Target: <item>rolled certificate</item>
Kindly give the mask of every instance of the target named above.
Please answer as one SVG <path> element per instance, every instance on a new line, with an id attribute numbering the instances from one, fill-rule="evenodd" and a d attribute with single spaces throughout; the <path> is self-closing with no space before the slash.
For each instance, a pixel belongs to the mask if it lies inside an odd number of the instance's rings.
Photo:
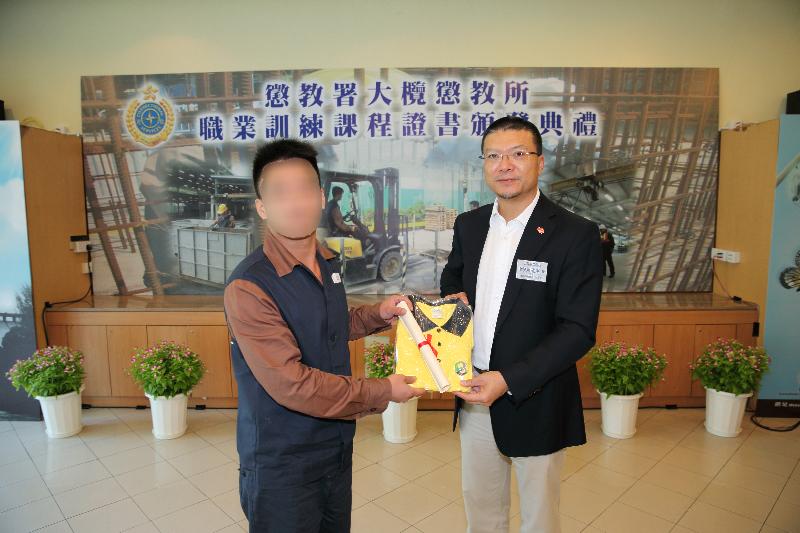
<path id="1" fill-rule="evenodd" d="M 445 375 L 428 341 L 423 334 L 411 311 L 406 303 L 402 301 L 398 303 L 398 307 L 405 309 L 405 313 L 399 317 L 405 327 L 418 347 L 423 359 L 435 382 L 440 393 L 447 392 L 450 388 L 450 384 L 448 379 Z"/>

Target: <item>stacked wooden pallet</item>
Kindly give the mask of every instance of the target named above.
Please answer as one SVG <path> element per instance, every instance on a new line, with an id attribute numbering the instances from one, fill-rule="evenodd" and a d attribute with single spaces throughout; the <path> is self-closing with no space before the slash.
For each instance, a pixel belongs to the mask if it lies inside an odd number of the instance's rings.
<path id="1" fill-rule="evenodd" d="M 434 204 L 425 207 L 425 229 L 431 231 L 442 231 L 447 229 L 447 211 L 445 207 L 441 205 Z"/>
<path id="2" fill-rule="evenodd" d="M 458 214 L 457 209 L 447 209 L 446 212 L 447 213 L 446 220 L 446 228 L 451 230 L 454 226 L 455 220 Z"/>

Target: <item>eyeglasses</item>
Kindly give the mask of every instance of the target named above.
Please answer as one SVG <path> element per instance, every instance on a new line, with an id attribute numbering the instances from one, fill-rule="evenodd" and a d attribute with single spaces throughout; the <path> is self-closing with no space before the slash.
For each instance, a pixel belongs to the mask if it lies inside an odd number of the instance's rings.
<path id="1" fill-rule="evenodd" d="M 479 155 L 479 158 L 487 162 L 494 163 L 499 163 L 504 157 L 508 157 L 511 161 L 519 162 L 523 161 L 527 156 L 532 155 L 540 156 L 539 153 L 532 151 L 517 150 L 507 154 L 492 152 L 490 152 Z"/>

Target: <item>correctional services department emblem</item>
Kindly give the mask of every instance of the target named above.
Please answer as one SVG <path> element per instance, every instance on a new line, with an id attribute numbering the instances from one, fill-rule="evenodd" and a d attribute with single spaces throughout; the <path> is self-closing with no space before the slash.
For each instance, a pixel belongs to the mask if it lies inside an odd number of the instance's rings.
<path id="1" fill-rule="evenodd" d="M 128 132 L 135 141 L 148 147 L 155 147 L 168 139 L 174 129 L 175 123 L 175 116 L 171 105 L 166 99 L 157 97 L 158 89 L 149 84 L 142 91 L 142 100 L 134 99 L 128 104 L 125 116 L 125 121 Z"/>

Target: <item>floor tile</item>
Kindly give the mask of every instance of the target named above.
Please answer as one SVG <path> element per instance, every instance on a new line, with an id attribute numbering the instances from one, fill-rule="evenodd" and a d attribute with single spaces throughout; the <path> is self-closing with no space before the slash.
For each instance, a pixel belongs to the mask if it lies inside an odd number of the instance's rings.
<path id="1" fill-rule="evenodd" d="M 673 523 L 620 502 L 615 502 L 600 515 L 591 525 L 605 531 L 617 533 L 667 533 L 673 528 Z"/>
<path id="2" fill-rule="evenodd" d="M 55 495 L 54 497 L 65 517 L 69 518 L 82 513 L 125 499 L 128 495 L 115 479 L 109 478 L 63 492 Z"/>
<path id="3" fill-rule="evenodd" d="M 31 531 L 60 522 L 64 520 L 64 516 L 53 498 L 46 498 L 0 513 L 0 532 L 19 533 Z"/>
<path id="4" fill-rule="evenodd" d="M 353 511 L 351 533 L 398 533 L 407 529 L 411 525 L 373 503 L 369 503 Z"/>
<path id="5" fill-rule="evenodd" d="M 141 510 L 152 520 L 156 519 L 171 513 L 202 501 L 207 498 L 187 480 L 182 480 L 177 482 L 162 486 L 132 497 Z"/>
<path id="6" fill-rule="evenodd" d="M 233 520 L 209 500 L 206 500 L 166 515 L 155 520 L 155 524 L 162 533 L 183 533 L 189 531 L 193 533 L 209 533 L 217 531 L 229 525 L 233 525 Z"/>
<path id="7" fill-rule="evenodd" d="M 692 506 L 682 518 L 678 524 L 698 533 L 754 533 L 759 531 L 761 527 L 760 523 L 703 502 L 697 501 Z"/>
<path id="8" fill-rule="evenodd" d="M 68 520 L 70 526 L 75 533 L 114 533 L 128 530 L 135 527 L 149 523 L 148 519 L 130 497 L 73 517 Z"/>
<path id="9" fill-rule="evenodd" d="M 374 500 L 375 504 L 408 523 L 413 524 L 429 516 L 449 504 L 449 501 L 422 487 L 413 483 L 408 483 L 381 497 Z"/>

